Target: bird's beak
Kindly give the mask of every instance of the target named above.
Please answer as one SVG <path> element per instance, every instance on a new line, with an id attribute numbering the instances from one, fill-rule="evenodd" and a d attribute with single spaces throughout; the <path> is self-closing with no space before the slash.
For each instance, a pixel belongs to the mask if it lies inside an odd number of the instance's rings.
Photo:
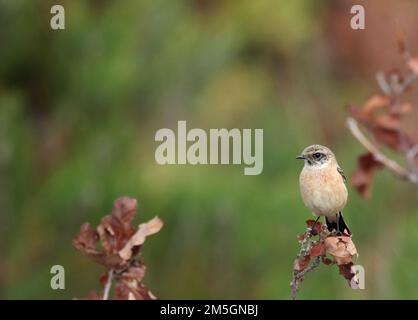
<path id="1" fill-rule="evenodd" d="M 302 155 L 298 156 L 297 155 L 296 159 L 301 160 L 305 160 L 306 158 Z"/>

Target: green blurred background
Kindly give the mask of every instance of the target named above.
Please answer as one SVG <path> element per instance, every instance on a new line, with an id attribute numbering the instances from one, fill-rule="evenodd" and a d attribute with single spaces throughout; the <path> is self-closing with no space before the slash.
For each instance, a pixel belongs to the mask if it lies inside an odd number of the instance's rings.
<path id="1" fill-rule="evenodd" d="M 313 143 L 325 144 L 333 149 L 347 174 L 355 169 L 357 155 L 363 151 L 344 126 L 348 103 L 360 103 L 376 89 L 374 75 L 377 70 L 401 63 L 396 46 L 396 24 L 400 21 L 408 37 L 418 34 L 418 3 L 411 1 L 355 1 L 366 7 L 366 30 L 354 31 L 349 28 L 351 1 L 275 0 L 155 0 L 151 1 L 81 0 L 0 0 L 0 299 L 71 299 L 101 288 L 98 279 L 104 270 L 74 249 L 71 243 L 83 222 L 98 224 L 102 216 L 110 212 L 114 199 L 125 194 L 139 200 L 138 224 L 158 214 L 166 224 L 160 233 L 148 239 L 142 253 L 148 270 L 144 282 L 158 298 L 205 298 L 288 299 L 293 260 L 298 250 L 296 235 L 305 230 L 305 220 L 312 217 L 299 198 L 298 177 L 302 164 L 293 159 L 304 147 Z M 322 266 L 304 280 L 299 297 L 307 299 L 418 298 L 418 244 L 416 196 L 412 187 L 382 171 L 376 178 L 372 199 L 364 200 L 350 187 L 350 198 L 345 213 L 360 255 L 357 261 L 366 269 L 366 290 L 351 290 L 336 268 Z M 260 176 L 244 176 L 242 166 L 158 166 L 154 159 L 155 148 L 154 133 L 161 128 L 176 128 L 177 120 L 187 120 L 188 128 L 264 128 L 264 170 Z M 49 26 L 51 4 L 63 4 L 66 11 L 66 30 L 52 31 Z M 66 272 L 66 290 L 50 290 L 50 267 L 56 264 L 64 265 Z M 409 41 L 410 47 L 418 49 L 416 43 Z"/>

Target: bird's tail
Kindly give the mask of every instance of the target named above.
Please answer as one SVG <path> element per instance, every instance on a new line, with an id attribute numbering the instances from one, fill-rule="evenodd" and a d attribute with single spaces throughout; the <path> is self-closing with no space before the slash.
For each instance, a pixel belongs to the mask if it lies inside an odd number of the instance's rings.
<path id="1" fill-rule="evenodd" d="M 345 222 L 343 217 L 342 212 L 338 212 L 334 217 L 325 217 L 326 219 L 326 224 L 329 231 L 331 232 L 335 229 L 337 233 L 341 232 L 342 233 L 346 233 L 351 236 L 351 232 L 349 228 Z"/>

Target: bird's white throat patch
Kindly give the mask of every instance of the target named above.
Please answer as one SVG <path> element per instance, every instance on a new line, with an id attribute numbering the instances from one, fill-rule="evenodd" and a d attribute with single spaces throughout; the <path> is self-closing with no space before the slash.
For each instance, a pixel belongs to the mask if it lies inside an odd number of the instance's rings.
<path id="1" fill-rule="evenodd" d="M 305 169 L 310 170 L 318 170 L 323 169 L 329 166 L 331 161 L 329 160 L 326 161 L 321 163 L 314 163 L 313 165 L 309 165 L 307 162 L 307 160 L 305 160 L 304 167 Z"/>

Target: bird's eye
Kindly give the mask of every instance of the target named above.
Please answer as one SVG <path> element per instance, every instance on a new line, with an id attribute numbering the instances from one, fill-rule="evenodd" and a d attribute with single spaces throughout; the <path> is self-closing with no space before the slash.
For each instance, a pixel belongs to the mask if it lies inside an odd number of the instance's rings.
<path id="1" fill-rule="evenodd" d="M 313 156 L 316 160 L 317 159 L 321 158 L 322 154 L 320 153 L 314 153 Z"/>

